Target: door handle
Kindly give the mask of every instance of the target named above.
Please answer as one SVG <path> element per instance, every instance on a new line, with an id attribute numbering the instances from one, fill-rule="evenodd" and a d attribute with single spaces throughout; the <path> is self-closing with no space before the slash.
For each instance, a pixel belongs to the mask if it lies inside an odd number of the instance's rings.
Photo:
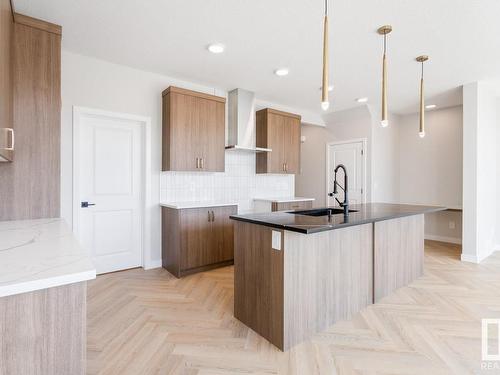
<path id="1" fill-rule="evenodd" d="M 215 220 L 215 216 L 214 211 L 211 211 L 212 215 L 212 222 L 216 221 Z"/>
<path id="2" fill-rule="evenodd" d="M 87 208 L 91 206 L 95 206 L 95 204 L 87 202 L 88 201 L 83 201 L 85 202 L 81 202 L 81 208 Z"/>

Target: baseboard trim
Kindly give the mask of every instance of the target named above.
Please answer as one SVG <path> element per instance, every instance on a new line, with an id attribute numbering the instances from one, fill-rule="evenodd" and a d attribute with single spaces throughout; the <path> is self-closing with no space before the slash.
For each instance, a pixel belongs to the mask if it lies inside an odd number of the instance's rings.
<path id="1" fill-rule="evenodd" d="M 461 261 L 466 262 L 474 263 L 476 264 L 480 263 L 480 262 L 476 256 L 472 255 L 465 254 L 461 254 Z"/>
<path id="2" fill-rule="evenodd" d="M 462 244 L 462 239 L 460 238 L 448 237 L 444 236 L 430 235 L 425 234 L 425 239 L 430 240 L 443 242 L 457 244 Z"/>
<path id="3" fill-rule="evenodd" d="M 149 264 L 145 265 L 144 268 L 146 270 L 154 269 L 163 267 L 162 266 L 162 260 L 156 260 L 154 261 L 150 261 Z"/>

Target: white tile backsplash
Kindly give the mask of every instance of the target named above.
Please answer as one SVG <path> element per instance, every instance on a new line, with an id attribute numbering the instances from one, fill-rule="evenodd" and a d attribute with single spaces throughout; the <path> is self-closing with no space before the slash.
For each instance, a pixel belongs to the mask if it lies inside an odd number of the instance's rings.
<path id="1" fill-rule="evenodd" d="M 255 154 L 232 150 L 225 153 L 225 173 L 187 172 L 162 172 L 160 180 L 160 197 L 162 202 L 185 202 L 208 201 L 233 201 L 238 203 L 240 212 L 248 211 L 253 209 L 253 199 L 261 197 L 287 197 L 294 196 L 294 175 L 261 174 L 255 175 Z"/>

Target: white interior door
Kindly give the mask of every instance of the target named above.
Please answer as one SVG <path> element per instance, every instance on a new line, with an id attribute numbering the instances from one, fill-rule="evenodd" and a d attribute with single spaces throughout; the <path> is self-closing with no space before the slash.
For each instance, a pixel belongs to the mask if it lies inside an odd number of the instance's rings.
<path id="1" fill-rule="evenodd" d="M 364 141 L 355 141 L 347 143 L 328 144 L 327 149 L 328 165 L 327 176 L 327 193 L 333 192 L 334 186 L 334 179 L 335 175 L 334 170 L 337 165 L 342 164 L 347 168 L 348 181 L 349 203 L 356 204 L 365 203 L 365 172 Z M 344 173 L 341 168 L 337 175 L 337 180 L 343 187 L 344 181 Z M 334 197 L 327 197 L 327 202 L 328 206 L 339 206 Z M 339 188 L 337 197 L 342 203 L 344 199 L 343 191 Z"/>
<path id="2" fill-rule="evenodd" d="M 81 245 L 91 253 L 98 274 L 142 266 L 142 175 L 142 146 L 143 128 L 140 122 L 106 116 L 82 114 L 79 119 L 78 160 L 79 185 L 78 210 L 78 235 Z"/>

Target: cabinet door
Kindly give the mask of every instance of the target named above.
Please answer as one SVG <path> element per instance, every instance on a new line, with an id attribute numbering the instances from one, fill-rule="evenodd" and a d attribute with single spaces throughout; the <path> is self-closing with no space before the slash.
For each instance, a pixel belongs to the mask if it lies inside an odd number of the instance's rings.
<path id="1" fill-rule="evenodd" d="M 183 209 L 180 216 L 181 244 L 181 271 L 199 267 L 214 263 L 213 253 L 211 250 L 211 226 L 209 209 L 205 208 L 198 208 L 194 209 Z"/>
<path id="2" fill-rule="evenodd" d="M 212 230 L 212 248 L 217 263 L 234 259 L 234 234 L 232 221 L 229 216 L 237 213 L 237 206 L 228 206 L 226 207 L 218 207 L 212 208 L 213 213 Z"/>
<path id="3" fill-rule="evenodd" d="M 197 159 L 200 155 L 199 141 L 200 137 L 199 114 L 198 98 L 187 95 L 176 93 L 171 93 L 163 98 L 168 102 L 163 104 L 165 109 L 168 105 L 170 139 L 167 140 L 170 147 L 169 158 L 170 156 L 170 168 L 167 170 L 176 171 L 198 171 Z"/>
<path id="4" fill-rule="evenodd" d="M 199 98 L 198 97 L 196 106 L 198 118 L 198 134 L 199 154 L 202 159 L 201 166 L 201 171 L 224 172 L 225 168 L 225 103 Z"/>
<path id="5" fill-rule="evenodd" d="M 300 172 L 300 119 L 293 117 L 284 117 L 284 157 L 286 168 L 286 173 L 291 174 L 296 174 Z"/>
<path id="6" fill-rule="evenodd" d="M 284 116 L 272 113 L 268 113 L 268 143 L 267 147 L 272 149 L 272 152 L 268 153 L 268 168 L 267 173 L 278 173 L 280 174 L 285 173 L 285 167 L 284 148 L 285 144 L 284 140 L 285 132 L 285 118 Z"/>

